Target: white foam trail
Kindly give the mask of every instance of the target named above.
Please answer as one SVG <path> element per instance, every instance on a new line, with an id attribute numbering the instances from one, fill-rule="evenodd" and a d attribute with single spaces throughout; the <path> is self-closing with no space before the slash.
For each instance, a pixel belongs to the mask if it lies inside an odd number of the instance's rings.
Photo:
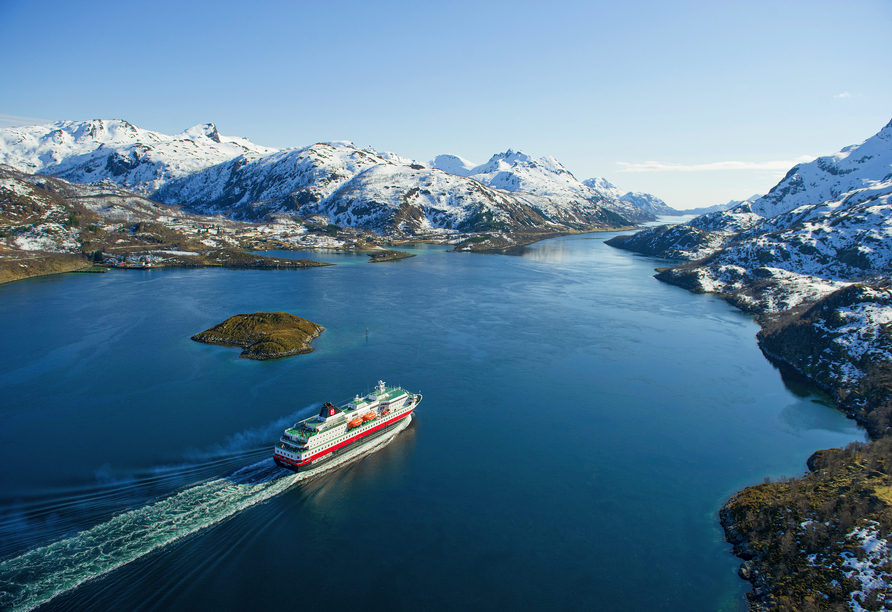
<path id="1" fill-rule="evenodd" d="M 177 540 L 218 523 L 242 510 L 279 494 L 298 482 L 341 465 L 359 456 L 375 451 L 389 442 L 412 421 L 411 415 L 389 435 L 358 448 L 315 470 L 299 473 L 291 473 L 277 467 L 271 458 L 243 468 L 230 476 L 200 484 L 145 507 L 126 512 L 75 536 L 30 551 L 0 564 L 0 609 L 20 611 L 30 610 L 87 581 L 107 573 Z"/>
<path id="2" fill-rule="evenodd" d="M 186 453 L 186 458 L 191 462 L 207 461 L 223 457 L 235 455 L 267 444 L 269 440 L 277 438 L 283 430 L 313 413 L 318 412 L 321 403 L 315 403 L 298 410 L 291 414 L 270 422 L 264 426 L 246 430 L 227 437 L 223 444 L 216 444 L 202 451 L 192 450 Z"/>

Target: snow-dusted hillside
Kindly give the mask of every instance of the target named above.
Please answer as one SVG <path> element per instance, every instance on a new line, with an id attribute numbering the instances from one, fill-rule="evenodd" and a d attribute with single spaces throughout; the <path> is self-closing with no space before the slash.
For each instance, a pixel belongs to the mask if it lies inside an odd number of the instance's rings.
<path id="1" fill-rule="evenodd" d="M 628 192 L 624 191 L 606 179 L 605 178 L 595 177 L 583 181 L 583 184 L 593 189 L 606 196 L 610 196 L 616 199 L 619 199 Z"/>
<path id="2" fill-rule="evenodd" d="M 813 276 L 826 280 L 843 281 L 892 275 L 892 180 L 869 189 L 854 191 L 835 201 L 813 206 L 805 206 L 785 215 L 769 220 L 747 232 L 739 239 L 719 252 L 707 266 L 711 269 L 732 266 L 749 271 L 766 267 Z"/>
<path id="3" fill-rule="evenodd" d="M 570 226 L 606 226 L 622 224 L 622 220 L 583 198 L 578 202 L 558 201 L 554 198 L 494 189 L 474 179 L 452 174 L 387 153 L 358 148 L 350 143 L 318 143 L 300 150 L 287 150 L 253 160 L 238 158 L 168 184 L 155 195 L 162 202 L 183 204 L 191 210 L 205 214 L 222 212 L 241 219 L 257 219 L 273 213 L 287 213 L 305 217 L 322 216 L 332 223 L 386 231 L 402 230 L 414 233 L 432 228 L 479 230 L 551 227 L 556 230 Z"/>
<path id="4" fill-rule="evenodd" d="M 121 120 L 94 120 L 85 122 L 61 121 L 44 125 L 0 129 L 0 162 L 23 172 L 53 175 L 73 182 L 86 183 L 109 179 L 130 190 L 145 195 L 152 193 L 169 181 L 239 157 L 252 159 L 275 152 L 275 149 L 258 146 L 246 139 L 221 136 L 213 123 L 199 125 L 173 136 L 141 129 Z"/>
<path id="5" fill-rule="evenodd" d="M 678 211 L 670 207 L 661 199 L 651 194 L 640 192 L 628 192 L 621 197 L 620 200 L 631 203 L 637 207 L 650 213 L 657 216 L 666 215 L 670 216 L 680 214 Z"/>
<path id="6" fill-rule="evenodd" d="M 759 215 L 753 212 L 749 203 L 745 203 L 730 209 L 708 213 L 697 217 L 685 224 L 703 230 L 724 232 L 728 234 L 732 234 L 753 228 L 761 223 L 764 219 Z"/>
<path id="7" fill-rule="evenodd" d="M 798 291 L 797 285 L 814 285 L 808 278 L 825 283 L 827 291 L 838 288 L 837 283 L 892 276 L 892 125 L 891 121 L 879 133 L 860 144 L 847 147 L 832 155 L 821 157 L 810 163 L 795 166 L 768 194 L 752 202 L 745 202 L 729 210 L 700 216 L 671 232 L 672 239 L 658 243 L 655 229 L 611 244 L 660 256 L 679 256 L 678 237 L 684 235 L 684 250 L 692 257 L 709 259 L 661 274 L 661 278 L 698 290 L 734 295 L 755 310 L 777 311 L 819 297 L 812 290 Z M 768 286 L 785 286 L 789 299 L 763 301 L 757 296 L 743 294 L 756 286 L 764 289 Z"/>
<path id="8" fill-rule="evenodd" d="M 625 235 L 617 236 L 606 241 L 608 245 L 655 257 L 688 260 L 699 260 L 718 252 L 734 235 L 726 232 L 714 232 L 697 228 L 684 224 L 664 225 L 643 230 L 633 235 Z"/>
<path id="9" fill-rule="evenodd" d="M 842 194 L 892 180 L 892 120 L 880 132 L 860 144 L 848 146 L 836 153 L 818 158 L 811 162 L 794 166 L 780 182 L 767 194 L 752 204 L 752 210 L 763 217 L 773 217 L 805 205 L 813 205 L 839 199 Z"/>

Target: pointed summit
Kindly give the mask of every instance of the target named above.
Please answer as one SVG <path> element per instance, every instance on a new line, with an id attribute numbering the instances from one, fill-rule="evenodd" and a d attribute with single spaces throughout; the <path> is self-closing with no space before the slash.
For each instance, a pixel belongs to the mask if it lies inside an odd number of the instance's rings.
<path id="1" fill-rule="evenodd" d="M 181 136 L 193 140 L 198 138 L 205 137 L 217 143 L 221 143 L 220 135 L 214 123 L 205 123 L 196 125 L 182 132 Z"/>

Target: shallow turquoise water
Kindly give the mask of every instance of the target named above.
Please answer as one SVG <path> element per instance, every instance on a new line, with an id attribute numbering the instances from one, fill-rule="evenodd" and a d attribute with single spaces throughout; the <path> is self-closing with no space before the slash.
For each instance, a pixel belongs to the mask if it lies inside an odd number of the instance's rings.
<path id="1" fill-rule="evenodd" d="M 744 586 L 717 522 L 717 509 L 734 491 L 765 478 L 802 473 L 809 453 L 863 438 L 863 433 L 805 385 L 784 381 L 755 346 L 756 323 L 716 298 L 691 294 L 652 279 L 655 261 L 604 246 L 611 233 L 554 239 L 525 248 L 519 256 L 479 255 L 420 246 L 414 259 L 368 265 L 362 256 L 328 254 L 320 258 L 354 265 L 295 271 L 155 270 L 51 277 L 0 286 L 0 394 L 0 590 L 10 595 L 0 606 L 27 608 L 47 600 L 46 609 L 225 610 L 296 605 L 340 609 L 551 609 L 744 610 Z M 425 394 L 413 424 L 388 445 L 340 469 L 304 481 L 266 469 L 271 448 L 281 429 L 326 400 L 339 401 L 370 388 L 379 378 Z M 289 311 L 326 326 L 312 354 L 268 362 L 240 361 L 237 349 L 196 344 L 189 337 L 236 313 L 258 311 Z"/>

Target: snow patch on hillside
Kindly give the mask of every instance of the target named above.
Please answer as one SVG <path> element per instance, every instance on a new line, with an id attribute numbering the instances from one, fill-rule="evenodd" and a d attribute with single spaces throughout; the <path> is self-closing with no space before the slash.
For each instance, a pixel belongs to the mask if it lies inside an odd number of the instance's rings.
<path id="1" fill-rule="evenodd" d="M 877 522 L 871 521 L 869 525 L 854 528 L 847 536 L 853 546 L 861 548 L 865 553 L 861 558 L 849 552 L 842 553 L 843 560 L 841 565 L 846 577 L 856 579 L 860 585 L 860 589 L 851 593 L 849 603 L 855 612 L 868 612 L 861 604 L 871 591 L 888 588 L 892 575 L 888 570 L 888 564 L 892 562 L 892 550 L 887 539 L 881 537 Z"/>

